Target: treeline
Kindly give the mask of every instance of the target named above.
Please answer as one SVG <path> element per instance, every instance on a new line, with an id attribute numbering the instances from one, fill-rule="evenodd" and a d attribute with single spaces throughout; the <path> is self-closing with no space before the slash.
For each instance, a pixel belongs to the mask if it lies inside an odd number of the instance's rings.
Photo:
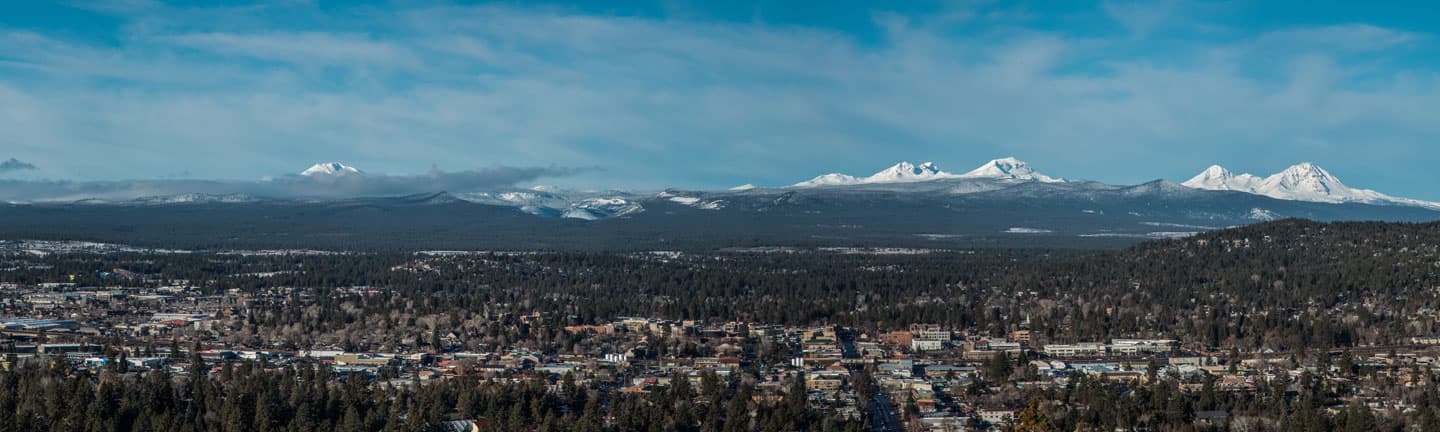
<path id="1" fill-rule="evenodd" d="M 1350 403 L 1337 402 L 1341 396 L 1357 396 L 1347 390 L 1307 374 L 1292 379 L 1282 374 L 1269 381 L 1261 380 L 1255 392 L 1239 393 L 1220 390 L 1213 378 L 1192 378 L 1186 381 L 1173 377 L 1158 377 L 1145 384 L 1111 382 L 1077 374 L 1065 387 L 1029 393 L 1030 403 L 1017 417 L 1016 431 L 1102 431 L 1125 430 L 1295 432 L 1390 432 L 1440 430 L 1440 397 L 1433 379 L 1415 388 L 1403 388 L 1390 395 L 1392 402 L 1401 401 L 1407 406 L 1388 406 L 1376 411 L 1356 398 Z"/>
<path id="2" fill-rule="evenodd" d="M 1440 224 L 1329 223 L 1288 220 L 1140 245 L 1123 251 L 983 250 L 897 255 L 814 252 L 684 254 L 673 258 L 647 254 L 579 253 L 490 254 L 438 257 L 396 254 L 326 256 L 144 255 L 72 255 L 21 258 L 47 267 L 0 273 L 0 280 L 26 283 L 64 280 L 73 273 L 81 284 L 124 286 L 127 281 L 99 280 L 98 275 L 116 268 L 190 281 L 212 295 L 233 288 L 259 297 L 277 287 L 296 287 L 287 297 L 256 301 L 236 313 L 235 331 L 256 336 L 284 334 L 287 343 L 334 343 L 348 339 L 368 341 L 369 349 L 419 344 L 414 335 L 454 334 L 453 346 L 539 338 L 561 344 L 560 326 L 608 322 L 619 315 L 803 325 L 831 323 L 873 332 L 924 322 L 973 329 L 996 336 L 1027 327 L 1039 343 L 1099 340 L 1121 337 L 1162 337 L 1218 348 L 1289 350 L 1403 344 L 1409 336 L 1440 334 Z M 541 328 L 533 328 L 513 318 L 535 312 L 548 315 Z M 376 292 L 357 293 L 350 287 L 368 287 Z"/>
<path id="3" fill-rule="evenodd" d="M 624 394 L 581 385 L 570 374 L 556 380 L 539 374 L 524 382 L 488 381 L 474 374 L 426 383 L 373 384 L 365 377 L 336 378 L 328 366 L 306 364 L 277 367 L 252 362 L 232 363 L 212 367 L 193 356 L 186 372 L 174 376 L 164 369 L 142 372 L 128 372 L 118 360 L 97 374 L 76 373 L 58 357 L 50 364 L 28 362 L 0 373 L 0 431 L 82 431 L 86 432 L 211 431 L 234 432 L 277 431 L 401 431 L 414 432 L 449 431 L 447 421 L 475 420 L 482 430 L 577 432 L 628 431 L 795 431 L 836 432 L 861 430 L 859 421 L 845 418 L 832 411 L 807 409 L 803 381 L 794 380 L 780 402 L 760 403 L 753 400 L 754 379 L 723 381 L 712 373 L 703 374 L 697 387 L 678 374 L 667 386 L 648 393 Z"/>
<path id="4" fill-rule="evenodd" d="M 999 283 L 1020 290 L 1033 290 L 1040 301 L 1017 310 L 1032 318 L 1031 328 L 1049 339 L 1078 340 L 1145 334 L 1181 337 L 1210 346 L 1296 350 L 1376 344 L 1403 344 L 1408 336 L 1437 334 L 1436 311 L 1440 306 L 1440 224 L 1359 223 L 1321 223 L 1299 220 L 1287 220 L 1230 230 L 1212 232 L 1185 239 L 1148 243 L 1132 248 L 1007 274 Z"/>
<path id="5" fill-rule="evenodd" d="M 571 374 L 558 378 L 539 375 L 517 381 L 491 381 L 466 372 L 453 379 L 422 383 L 376 383 L 362 377 L 339 378 L 325 365 L 302 364 L 274 367 L 252 362 L 209 365 L 194 356 L 181 374 L 161 370 L 134 372 L 116 360 L 95 374 L 75 372 L 58 357 L 48 364 L 30 360 L 0 373 L 0 431 L 396 431 L 447 431 L 449 420 L 474 419 L 483 430 L 522 431 L 848 432 L 865 430 L 865 424 L 825 408 L 807 407 L 804 379 L 792 378 L 777 401 L 757 402 L 753 368 L 741 372 L 740 378 L 727 381 L 708 371 L 695 383 L 680 374 L 641 393 L 606 391 L 577 382 Z M 1440 430 L 1440 382 L 1419 370 L 1405 381 L 1369 370 L 1344 357 L 1336 366 L 1346 381 L 1323 380 L 1307 372 L 1293 378 L 1283 373 L 1256 382 L 1253 392 L 1227 392 L 1214 377 L 1149 374 L 1143 381 L 1117 382 L 1076 374 L 1062 387 L 1025 390 L 1016 399 L 1029 402 L 1011 425 L 995 426 L 992 430 L 1021 432 L 1064 431 L 1158 430 L 1162 431 L 1391 432 Z M 860 373 L 853 387 L 860 395 L 874 394 L 874 384 L 867 373 Z M 976 384 L 965 392 L 978 396 L 1000 387 Z M 905 401 L 899 409 L 915 413 L 914 401 Z M 1366 406 L 1365 401 L 1382 401 L 1384 406 Z"/>

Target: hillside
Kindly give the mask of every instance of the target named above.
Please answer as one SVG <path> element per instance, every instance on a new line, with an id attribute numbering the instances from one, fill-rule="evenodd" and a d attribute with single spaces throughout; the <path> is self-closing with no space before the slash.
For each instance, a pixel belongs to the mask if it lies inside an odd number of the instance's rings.
<path id="1" fill-rule="evenodd" d="M 1348 345 L 1361 341 L 1397 343 L 1399 336 L 1434 333 L 1440 283 L 1440 223 L 1322 223 L 1300 220 L 1286 220 L 1202 234 L 1186 239 L 1149 242 L 1131 248 L 1012 273 L 1001 284 L 1017 291 L 1034 291 L 1044 301 L 1033 307 L 1020 307 L 1034 318 L 1036 327 L 1054 337 L 1080 338 L 1150 331 L 1160 334 L 1193 334 L 1211 343 L 1273 348 Z M 1071 307 L 1050 307 L 1053 303 Z"/>

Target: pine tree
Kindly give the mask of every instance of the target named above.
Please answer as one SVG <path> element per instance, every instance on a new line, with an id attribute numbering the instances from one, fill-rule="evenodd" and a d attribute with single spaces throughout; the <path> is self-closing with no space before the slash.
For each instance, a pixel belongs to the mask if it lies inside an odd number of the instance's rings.
<path id="1" fill-rule="evenodd" d="M 1372 432 L 1375 427 L 1375 420 L 1369 408 L 1364 407 L 1358 403 L 1355 403 L 1350 406 L 1345 415 L 1345 419 L 1344 432 Z"/>
<path id="2" fill-rule="evenodd" d="M 749 431 L 751 422 L 749 404 L 752 391 L 748 385 L 742 384 L 740 388 L 736 393 L 729 403 L 725 419 L 724 432 L 742 432 Z"/>
<path id="3" fill-rule="evenodd" d="M 355 406 L 352 405 L 347 407 L 340 424 L 339 432 L 363 432 L 367 430 L 360 413 Z"/>
<path id="4" fill-rule="evenodd" d="M 1042 411 L 1040 407 L 1041 401 L 1038 399 L 1032 399 L 1021 413 L 1015 427 L 1015 432 L 1049 432 L 1054 430 L 1051 425 L 1048 418 Z"/>

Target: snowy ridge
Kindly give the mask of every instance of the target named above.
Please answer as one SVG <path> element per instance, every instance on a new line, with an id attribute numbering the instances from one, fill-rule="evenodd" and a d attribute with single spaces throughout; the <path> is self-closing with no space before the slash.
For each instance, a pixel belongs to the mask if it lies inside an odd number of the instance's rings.
<path id="1" fill-rule="evenodd" d="M 643 206 L 634 200 L 630 194 L 619 192 L 571 192 L 548 186 L 537 186 L 524 190 L 465 193 L 457 195 L 457 198 L 474 203 L 511 207 L 533 215 L 548 217 L 558 216 L 568 218 L 588 220 L 598 220 L 635 214 L 644 210 Z"/>
<path id="2" fill-rule="evenodd" d="M 1260 221 L 1271 221 L 1280 219 L 1279 215 L 1271 211 L 1260 208 L 1253 208 L 1248 215 L 1249 219 Z"/>
<path id="3" fill-rule="evenodd" d="M 250 195 L 241 193 L 221 194 L 186 193 L 186 194 L 155 196 L 137 198 L 132 202 L 147 204 L 171 204 L 194 203 L 248 203 L 261 201 L 261 199 Z"/>
<path id="4" fill-rule="evenodd" d="M 679 204 L 702 210 L 718 210 L 724 208 L 726 204 L 724 200 L 717 200 L 713 199 L 709 200 L 699 196 L 692 196 L 696 193 L 667 190 L 656 195 L 655 198 L 664 199 L 672 203 Z"/>
<path id="5" fill-rule="evenodd" d="M 612 198 L 593 198 L 582 200 L 573 204 L 562 213 L 562 217 L 567 218 L 587 220 L 591 221 L 624 216 L 641 212 L 645 209 L 637 203 L 626 199 L 610 197 Z"/>
<path id="6" fill-rule="evenodd" d="M 548 186 L 535 186 L 528 189 L 464 193 L 455 195 L 461 200 L 480 204 L 512 207 L 533 215 L 545 217 L 559 217 L 594 221 L 632 215 L 645 211 L 652 198 L 701 210 L 719 210 L 726 207 L 728 201 L 714 198 L 699 192 L 665 191 L 652 195 L 619 191 L 570 191 Z"/>
<path id="7" fill-rule="evenodd" d="M 1284 200 L 1329 203 L 1352 203 L 1415 206 L 1440 211 L 1440 203 L 1393 197 L 1372 190 L 1350 188 L 1328 171 L 1309 161 L 1291 166 L 1283 171 L 1264 178 L 1248 174 L 1235 174 L 1218 165 L 1214 165 L 1182 184 L 1194 189 L 1244 192 Z"/>

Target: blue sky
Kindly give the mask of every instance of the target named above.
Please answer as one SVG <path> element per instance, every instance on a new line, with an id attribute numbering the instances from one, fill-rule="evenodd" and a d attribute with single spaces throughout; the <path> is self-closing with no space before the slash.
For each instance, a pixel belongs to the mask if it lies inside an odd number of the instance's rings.
<path id="1" fill-rule="evenodd" d="M 832 171 L 866 175 L 901 160 L 932 161 L 961 173 L 990 159 L 1013 155 L 1054 176 L 1130 184 L 1161 178 L 1182 181 L 1213 163 L 1264 175 L 1301 161 L 1315 161 L 1354 187 L 1440 201 L 1440 83 L 1440 51 L 1428 3 L 1112 1 L 1088 2 L 631 1 L 454 3 L 411 1 L 164 2 L 124 1 L 15 2 L 0 17 L 0 144 L 1 178 L 14 180 L 253 179 L 296 172 L 316 162 L 337 160 L 369 171 L 394 174 L 532 168 L 548 174 L 519 181 L 574 187 L 719 188 L 745 183 L 780 186 Z"/>

